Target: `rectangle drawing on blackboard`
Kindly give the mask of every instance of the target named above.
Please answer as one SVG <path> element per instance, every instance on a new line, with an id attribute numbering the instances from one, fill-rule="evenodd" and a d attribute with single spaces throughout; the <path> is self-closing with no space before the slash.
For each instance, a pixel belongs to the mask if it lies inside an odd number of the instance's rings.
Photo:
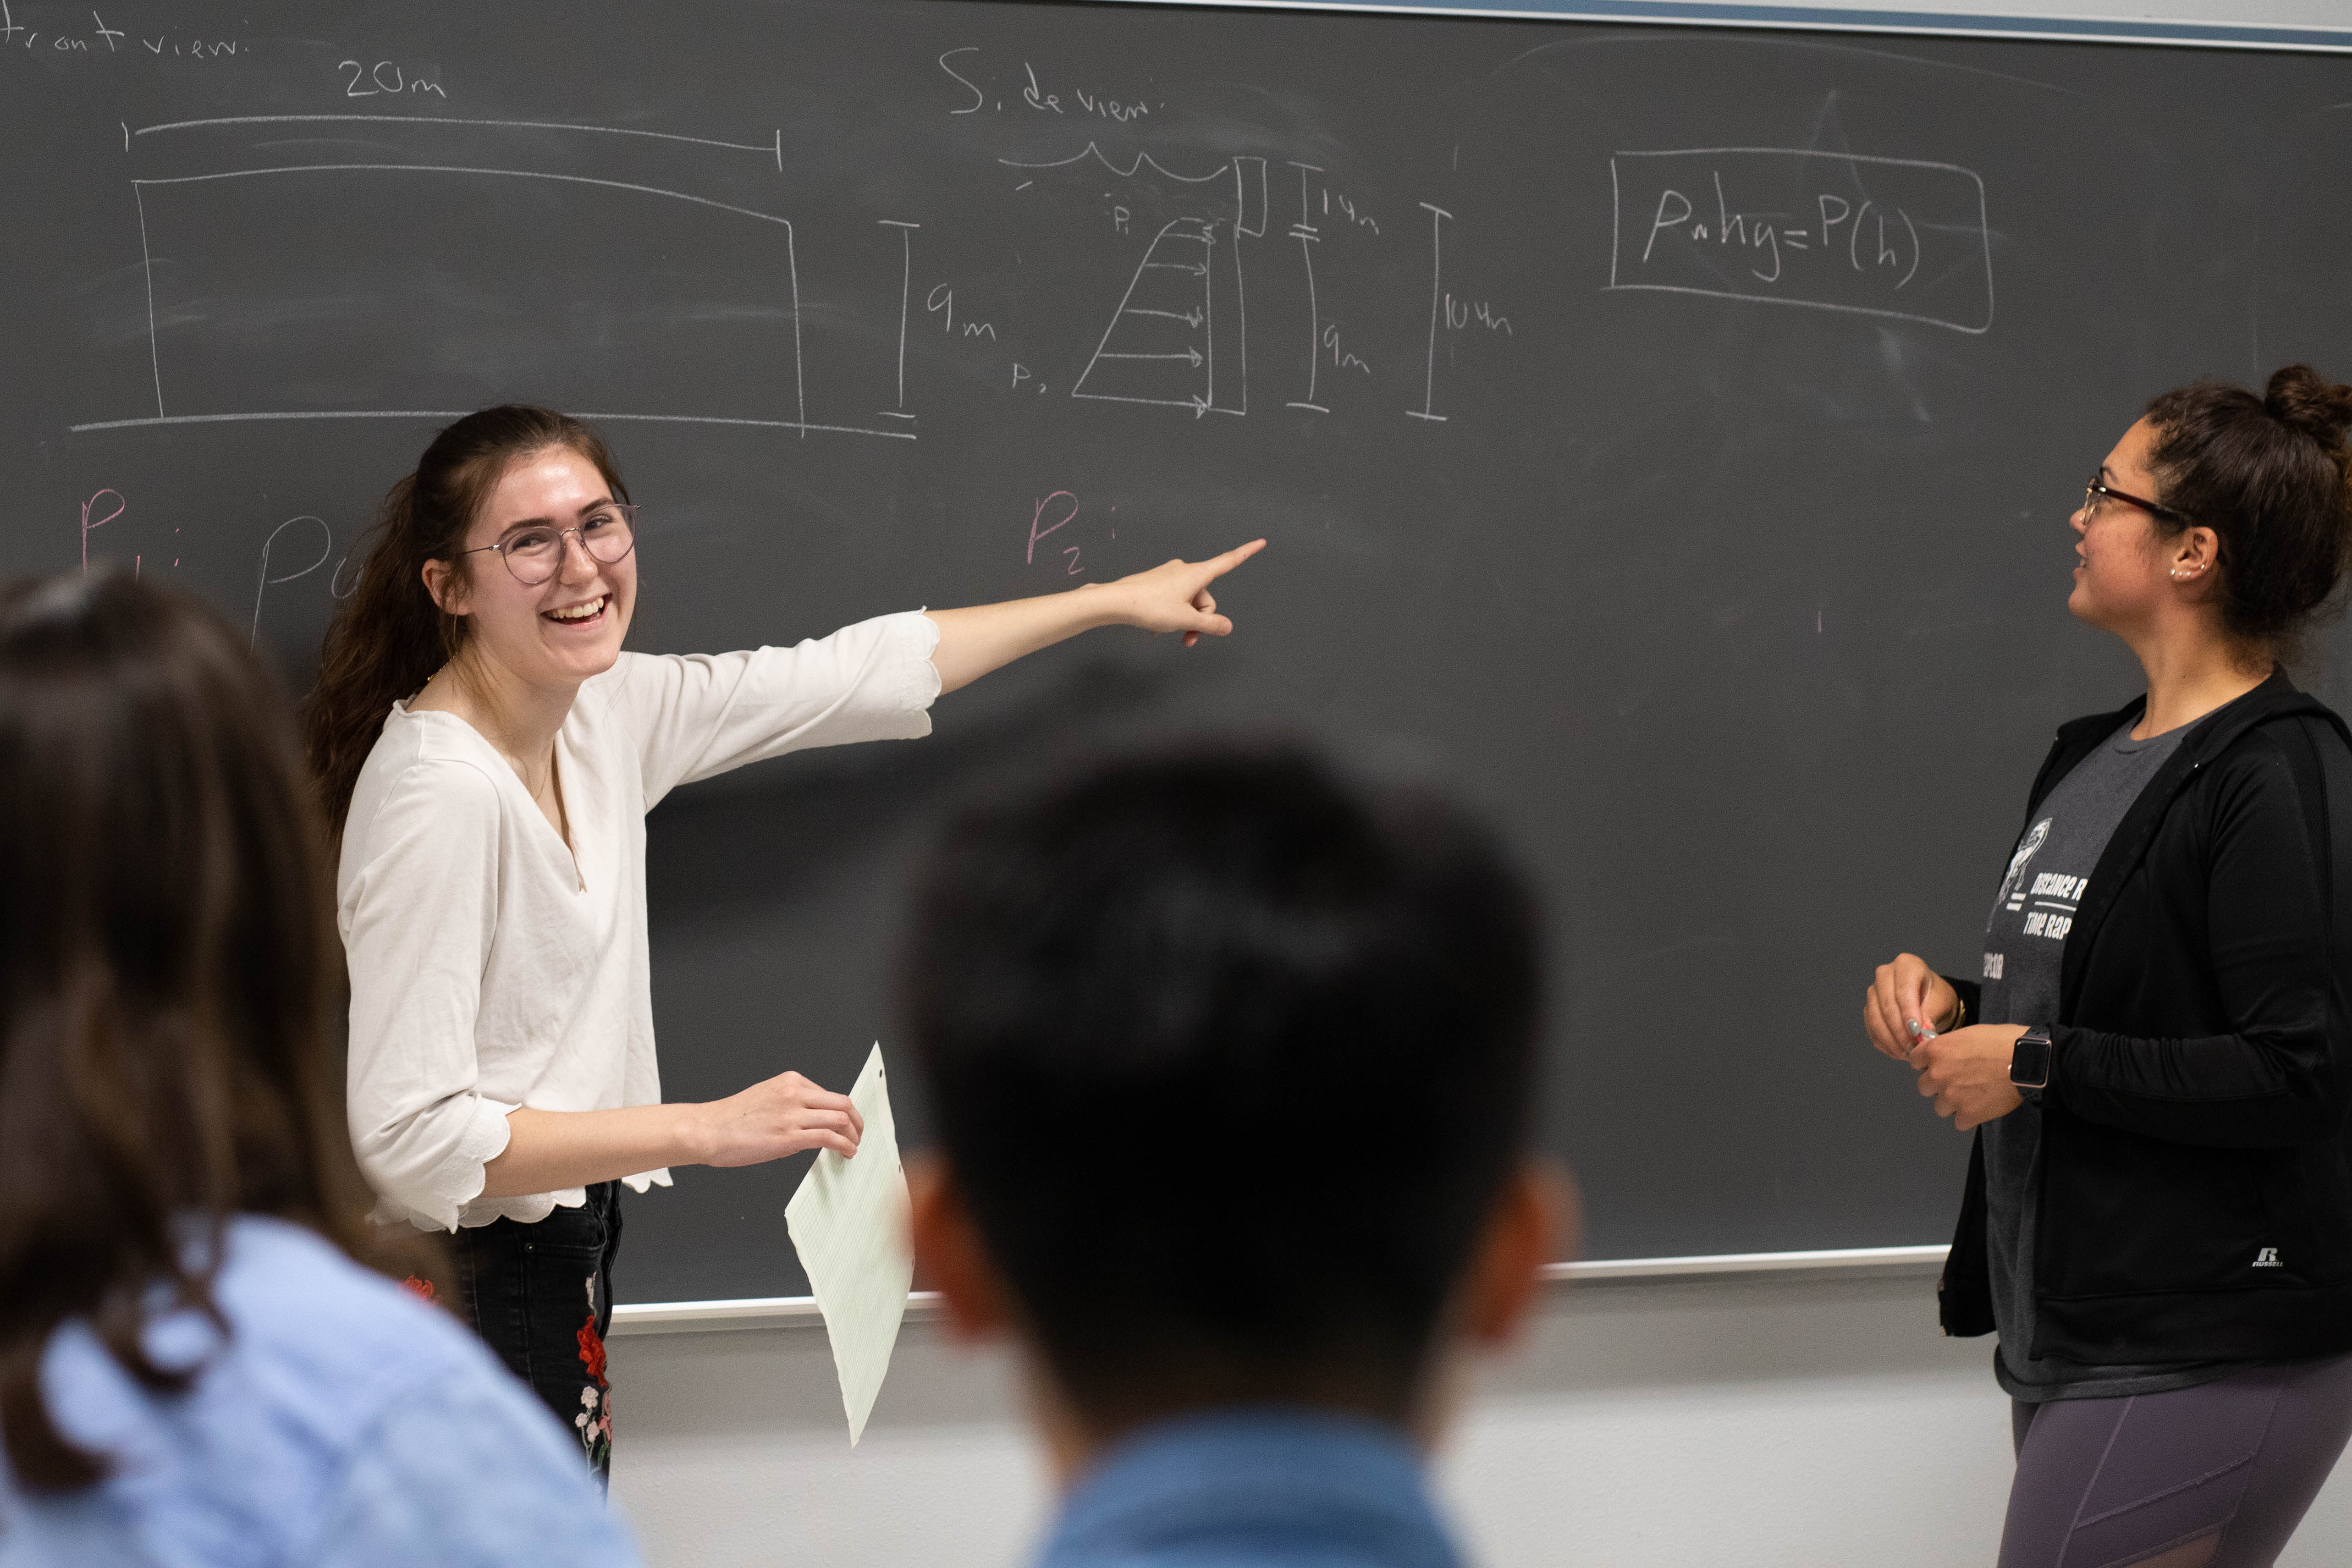
<path id="1" fill-rule="evenodd" d="M 558 405 L 803 420 L 798 285 L 788 220 L 655 188 L 497 168 L 376 164 L 277 168 L 140 183 L 153 267 L 159 413 L 196 413 L 256 406 L 320 410 L 482 405 L 514 394 L 513 366 L 529 366 L 527 395 Z M 760 405 L 744 407 L 740 380 L 718 400 L 706 366 L 722 358 L 752 373 Z M 519 247 L 536 260 L 520 273 L 498 260 Z"/>
<path id="2" fill-rule="evenodd" d="M 289 165 L 133 181 L 144 255 L 155 416 L 80 423 L 76 430 L 195 423 L 394 416 L 510 398 L 511 364 L 532 367 L 526 396 L 571 407 L 608 408 L 597 418 L 747 425 L 913 439 L 910 432 L 816 423 L 809 415 L 798 264 L 791 219 L 686 192 L 615 180 L 525 169 L 415 163 Z M 740 376 L 714 404 L 709 365 L 750 366 L 760 402 L 745 407 Z M 495 261 L 515 242 L 544 259 L 532 275 L 518 278 Z M 463 189 L 492 181 L 511 186 L 506 200 L 479 204 Z M 661 303 L 642 302 L 649 280 Z"/>
<path id="3" fill-rule="evenodd" d="M 1980 176 L 1957 164 L 1790 149 L 1712 148 L 1616 153 L 1611 162 L 1614 207 L 1610 289 L 1688 293 L 1913 320 L 1977 335 L 1990 329 L 1995 313 L 1985 192 Z"/>

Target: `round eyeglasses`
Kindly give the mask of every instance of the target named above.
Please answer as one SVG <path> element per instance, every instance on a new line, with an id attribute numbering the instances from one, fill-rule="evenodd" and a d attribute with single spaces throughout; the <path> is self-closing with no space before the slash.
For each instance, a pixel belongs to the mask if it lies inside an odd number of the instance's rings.
<path id="1" fill-rule="evenodd" d="M 627 557 L 634 547 L 634 528 L 638 506 L 607 501 L 593 507 L 577 524 L 565 528 L 538 522 L 520 528 L 500 542 L 460 553 L 499 552 L 513 576 L 525 586 L 539 586 L 552 578 L 561 566 L 566 536 L 577 536 L 584 551 L 595 561 L 610 566 Z"/>
<path id="2" fill-rule="evenodd" d="M 2101 499 L 2111 499 L 2141 509 L 2155 517 L 2185 525 L 2190 520 L 2186 515 L 2169 507 L 2116 490 L 2102 482 L 2095 472 L 2085 488 L 2083 510 L 2095 514 Z"/>

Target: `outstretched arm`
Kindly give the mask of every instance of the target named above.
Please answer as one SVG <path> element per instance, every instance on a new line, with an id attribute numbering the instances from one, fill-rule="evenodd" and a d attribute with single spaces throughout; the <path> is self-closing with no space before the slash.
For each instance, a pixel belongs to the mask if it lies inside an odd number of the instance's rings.
<path id="1" fill-rule="evenodd" d="M 943 693 L 958 689 L 1013 661 L 1097 626 L 1131 624 L 1155 632 L 1181 632 L 1189 647 L 1202 635 L 1223 636 L 1232 632 L 1232 621 L 1219 613 L 1208 585 L 1265 548 L 1262 538 L 1202 562 L 1175 561 L 1108 583 L 1091 584 L 1056 594 L 982 606 L 926 612 L 940 630 L 932 658 Z"/>

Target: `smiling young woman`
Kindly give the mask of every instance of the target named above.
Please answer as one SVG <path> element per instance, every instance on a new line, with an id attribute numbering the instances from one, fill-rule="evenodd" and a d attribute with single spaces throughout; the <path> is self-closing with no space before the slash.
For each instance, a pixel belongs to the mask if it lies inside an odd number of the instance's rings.
<path id="1" fill-rule="evenodd" d="M 2007 1568 L 2075 1561 L 2164 1568 L 2263 1568 L 2283 1549 L 2352 1433 L 2352 1035 L 2343 977 L 2352 970 L 2352 731 L 2278 668 L 2341 588 L 2352 539 L 2352 392 L 2298 364 L 2273 374 L 2263 393 L 2204 382 L 2157 397 L 2105 458 L 2074 514 L 2074 615 L 2125 642 L 2144 667 L 2145 697 L 2060 728 L 1992 904 L 1979 977 L 1946 979 L 1909 952 L 1879 967 L 1864 1008 L 1870 1043 L 1917 1072 L 1917 1090 L 1977 1141 L 1940 1301 L 1948 1333 L 1999 1333 L 1995 1375 L 2011 1396 L 2017 1461 L 2000 1561 Z"/>
<path id="2" fill-rule="evenodd" d="M 930 701 L 1020 656 L 1097 625 L 1126 624 L 1196 638 L 1230 632 L 1208 587 L 1264 544 L 1056 595 L 979 608 L 883 616 L 792 647 L 689 657 L 622 653 L 636 594 L 635 509 L 604 444 L 581 422 L 548 410 L 505 405 L 446 428 L 392 493 L 357 589 L 329 632 L 320 680 L 305 713 L 310 758 L 341 847 L 336 902 L 352 984 L 348 1095 L 352 1141 L 385 1221 L 454 1232 L 461 1312 L 575 1434 L 590 1464 L 608 1469 L 612 1418 L 602 1354 L 620 1224 L 617 1188 L 667 1185 L 671 1165 L 746 1166 L 818 1147 L 854 1156 L 863 1127 L 849 1102 L 789 1071 L 710 1104 L 661 1104 L 648 984 L 643 817 L 672 787 L 797 748 L 928 734 Z"/>

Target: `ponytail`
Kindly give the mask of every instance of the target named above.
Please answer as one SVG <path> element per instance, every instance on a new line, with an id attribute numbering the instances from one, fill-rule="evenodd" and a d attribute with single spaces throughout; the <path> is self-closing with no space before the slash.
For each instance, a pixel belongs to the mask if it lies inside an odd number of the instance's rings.
<path id="1" fill-rule="evenodd" d="M 2265 390 L 2264 407 L 2273 417 L 2294 427 L 2315 441 L 2341 471 L 2352 458 L 2347 445 L 2347 429 L 2352 429 L 2352 386 L 2332 383 L 2306 364 L 2284 367 L 2271 377 Z"/>
<path id="2" fill-rule="evenodd" d="M 2275 371 L 2263 392 L 2205 381 L 2152 400 L 2146 415 L 2158 431 L 2152 460 L 2165 506 L 2214 530 L 2221 543 L 2220 610 L 2223 630 L 2231 636 L 2294 662 L 2305 634 L 2324 615 L 2341 608 L 2347 565 L 2352 565 L 2352 452 L 2345 439 L 2352 420 L 2352 387 L 2332 382 L 2305 364 Z"/>
<path id="3" fill-rule="evenodd" d="M 585 423 L 555 411 L 510 403 L 476 413 L 440 431 L 412 473 L 394 485 L 382 507 L 355 589 L 329 626 L 316 685 L 302 707 L 302 727 L 308 760 L 332 836 L 341 836 L 358 778 L 393 704 L 413 696 L 464 644 L 467 632 L 465 618 L 445 614 L 424 585 L 424 565 L 432 560 L 465 566 L 464 538 L 492 489 L 515 462 L 551 448 L 569 448 L 596 466 L 617 499 L 628 498 L 605 444 Z"/>

